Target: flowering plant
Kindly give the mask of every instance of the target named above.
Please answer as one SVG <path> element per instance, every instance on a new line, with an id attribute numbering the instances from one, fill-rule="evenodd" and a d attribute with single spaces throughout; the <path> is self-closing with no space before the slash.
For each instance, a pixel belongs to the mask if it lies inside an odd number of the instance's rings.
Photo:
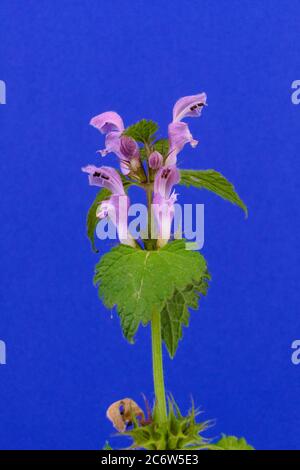
<path id="1" fill-rule="evenodd" d="M 87 165 L 82 170 L 88 174 L 89 183 L 101 188 L 88 213 L 87 222 L 88 235 L 95 251 L 95 231 L 98 223 L 109 220 L 116 229 L 120 243 L 97 262 L 94 280 L 100 297 L 107 308 L 116 307 L 124 336 L 130 342 L 134 342 L 134 337 L 140 325 L 151 325 L 155 402 L 152 410 L 146 400 L 147 416 L 133 400 L 126 398 L 110 405 L 107 415 L 118 431 L 133 438 L 132 448 L 150 449 L 251 449 L 244 439 L 223 436 L 216 444 L 201 436 L 211 422 L 197 422 L 197 411 L 193 408 L 186 417 L 182 415 L 172 395 L 166 401 L 162 356 L 162 341 L 173 359 L 183 332 L 183 326 L 188 326 L 190 309 L 197 309 L 200 296 L 206 294 L 210 277 L 204 257 L 198 251 L 187 249 L 185 240 L 171 235 L 177 197 L 174 186 L 178 184 L 209 190 L 243 209 L 247 216 L 247 208 L 234 189 L 224 176 L 213 170 L 178 170 L 177 157 L 187 143 L 196 148 L 197 143 L 184 119 L 200 116 L 207 99 L 205 92 L 196 95 L 183 97 L 174 104 L 172 121 L 168 127 L 168 139 L 156 139 L 158 127 L 155 122 L 144 119 L 126 129 L 122 119 L 116 112 L 105 112 L 93 118 L 90 123 L 105 136 L 105 148 L 98 152 L 103 156 L 113 152 L 119 159 L 120 171 L 108 166 Z M 128 212 L 130 205 L 128 190 L 133 184 L 145 190 L 147 197 L 147 219 L 146 230 L 135 238 L 128 228 Z"/>

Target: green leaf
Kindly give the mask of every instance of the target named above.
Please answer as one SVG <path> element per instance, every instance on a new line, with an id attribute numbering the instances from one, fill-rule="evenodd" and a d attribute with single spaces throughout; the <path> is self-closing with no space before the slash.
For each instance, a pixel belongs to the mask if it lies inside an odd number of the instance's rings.
<path id="1" fill-rule="evenodd" d="M 158 124 L 151 120 L 142 119 L 142 120 L 128 127 L 122 134 L 131 137 L 138 142 L 145 143 L 149 143 L 151 140 L 152 136 L 156 133 L 158 129 Z"/>
<path id="2" fill-rule="evenodd" d="M 166 157 L 169 151 L 169 143 L 168 139 L 160 139 L 156 141 L 153 146 L 154 148 L 154 150 L 158 151 L 164 157 Z"/>
<path id="3" fill-rule="evenodd" d="M 100 251 L 96 249 L 95 244 L 95 230 L 99 220 L 96 216 L 96 212 L 99 204 L 110 197 L 111 193 L 110 191 L 104 188 L 98 192 L 94 201 L 90 207 L 87 214 L 86 224 L 87 228 L 87 235 L 91 243 L 92 249 L 95 252 Z"/>
<path id="4" fill-rule="evenodd" d="M 183 325 L 188 327 L 189 319 L 189 312 L 185 302 L 183 294 L 179 291 L 176 290 L 171 299 L 167 301 L 161 313 L 161 317 L 162 339 L 164 341 L 168 351 L 171 358 L 173 358 L 176 352 L 178 345 L 179 340 L 182 338 L 182 329 Z"/>
<path id="5" fill-rule="evenodd" d="M 182 337 L 183 333 L 182 330 L 183 326 L 188 326 L 189 322 L 189 308 L 196 310 L 198 309 L 198 301 L 201 294 L 206 296 L 208 285 L 208 281 L 210 277 L 206 272 L 197 285 L 196 283 L 188 285 L 181 291 L 176 290 L 171 299 L 167 300 L 161 314 L 162 338 L 172 359 L 175 355 L 179 341 Z"/>
<path id="6" fill-rule="evenodd" d="M 147 155 L 146 152 L 146 151 L 145 147 L 141 147 L 140 149 L 139 147 L 140 155 L 141 160 L 145 160 Z"/>
<path id="7" fill-rule="evenodd" d="M 196 187 L 200 189 L 206 189 L 213 192 L 224 199 L 229 201 L 244 210 L 246 217 L 248 216 L 248 210 L 245 204 L 241 199 L 235 190 L 234 186 L 220 173 L 214 170 L 210 169 L 208 170 L 181 170 L 181 179 L 180 184 L 187 186 L 187 187 L 192 186 Z"/>
<path id="8" fill-rule="evenodd" d="M 113 450 L 108 441 L 106 441 L 105 446 L 104 444 L 103 450 Z"/>
<path id="9" fill-rule="evenodd" d="M 153 144 L 151 147 L 151 151 L 157 151 L 165 158 L 167 157 L 169 150 L 169 144 L 168 139 L 160 139 L 153 143 Z M 141 147 L 140 150 L 140 155 L 143 161 L 146 157 L 146 151 L 145 147 Z"/>
<path id="10" fill-rule="evenodd" d="M 181 291 L 191 284 L 199 283 L 206 272 L 206 264 L 204 259 L 197 251 L 185 250 L 185 240 L 175 240 L 159 250 L 151 251 L 137 249 L 124 245 L 119 245 L 103 256 L 96 266 L 94 281 L 98 288 L 99 295 L 108 309 L 116 306 L 121 320 L 122 329 L 125 336 L 131 343 L 140 323 L 146 325 L 152 318 L 153 307 L 162 310 L 167 300 L 171 298 L 176 290 Z"/>
<path id="11" fill-rule="evenodd" d="M 220 441 L 219 441 L 214 445 L 220 450 L 254 450 L 254 447 L 248 444 L 244 438 L 238 438 L 234 436 L 229 436 L 223 435 L 223 436 Z"/>
<path id="12" fill-rule="evenodd" d="M 214 424 L 210 421 L 198 422 L 197 418 L 200 412 L 193 407 L 187 416 L 183 416 L 173 398 L 168 399 L 168 414 L 167 421 L 162 423 L 157 421 L 154 410 L 152 414 L 152 419 L 150 423 L 140 426 L 139 423 L 134 423 L 133 428 L 122 433 L 122 436 L 127 436 L 132 438 L 133 442 L 129 449 L 162 450 L 183 450 L 187 451 L 196 450 L 207 450 L 211 448 L 210 440 L 202 435 Z"/>
<path id="13" fill-rule="evenodd" d="M 87 231 L 87 235 L 91 243 L 92 249 L 95 253 L 99 251 L 95 246 L 95 233 L 96 227 L 100 219 L 96 217 L 96 212 L 99 204 L 110 197 L 111 193 L 108 189 L 102 188 L 98 193 L 92 204 L 89 209 L 87 214 L 86 225 Z M 125 191 L 127 191 L 130 186 L 135 183 L 125 179 L 123 175 L 121 175 L 122 180 Z"/>

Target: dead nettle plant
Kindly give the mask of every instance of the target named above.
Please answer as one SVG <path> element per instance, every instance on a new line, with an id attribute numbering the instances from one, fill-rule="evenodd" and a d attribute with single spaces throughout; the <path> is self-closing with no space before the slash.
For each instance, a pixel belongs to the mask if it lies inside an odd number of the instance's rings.
<path id="1" fill-rule="evenodd" d="M 238 206 L 247 214 L 247 209 L 234 187 L 222 174 L 214 170 L 178 169 L 177 157 L 187 143 L 196 148 L 198 142 L 193 138 L 185 119 L 199 117 L 206 104 L 207 98 L 205 92 L 191 96 L 182 97 L 174 104 L 172 121 L 168 127 L 168 138 L 156 138 L 158 126 L 154 121 L 144 119 L 126 128 L 120 115 L 111 111 L 102 113 L 91 120 L 91 125 L 105 135 L 105 149 L 98 152 L 103 156 L 113 152 L 119 158 L 119 170 L 109 166 L 88 165 L 81 170 L 88 174 L 89 183 L 101 188 L 88 212 L 87 221 L 87 233 L 95 252 L 95 231 L 100 219 L 108 219 L 114 223 L 120 243 L 102 256 L 96 266 L 94 280 L 100 298 L 108 309 L 116 308 L 124 336 L 131 344 L 140 325 L 150 325 L 152 334 L 153 375 L 155 398 L 152 408 L 145 399 L 146 413 L 131 398 L 124 398 L 110 405 L 106 414 L 117 430 L 133 440 L 130 448 L 155 450 L 178 449 L 222 449 L 231 450 L 252 449 L 243 438 L 223 435 L 221 439 L 213 441 L 203 437 L 203 433 L 212 423 L 198 420 L 198 410 L 193 406 L 186 416 L 182 414 L 172 396 L 166 397 L 163 368 L 162 342 L 167 349 L 170 357 L 174 358 L 182 332 L 183 327 L 189 324 L 190 309 L 197 310 L 200 297 L 206 295 L 210 278 L 206 261 L 199 251 L 186 249 L 185 239 L 173 239 L 171 231 L 174 214 L 174 205 L 178 196 L 174 188 L 176 184 L 208 190 Z M 142 188 L 146 194 L 148 209 L 148 231 L 139 239 L 134 238 L 128 229 L 127 211 L 130 206 L 129 189 L 134 185 Z M 153 224 L 157 227 L 155 238 L 152 230 Z"/>

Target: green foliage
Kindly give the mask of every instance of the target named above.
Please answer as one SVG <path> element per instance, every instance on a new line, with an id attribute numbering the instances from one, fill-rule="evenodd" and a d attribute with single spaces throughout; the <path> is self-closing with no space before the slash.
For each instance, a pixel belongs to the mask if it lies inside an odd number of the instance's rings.
<path id="1" fill-rule="evenodd" d="M 133 449 L 159 450 L 177 450 L 181 449 L 185 450 L 206 449 L 210 448 L 209 440 L 200 435 L 212 424 L 208 421 L 199 423 L 195 420 L 199 413 L 193 407 L 188 416 L 184 417 L 173 399 L 169 399 L 168 404 L 168 417 L 166 422 L 162 424 L 156 423 L 154 411 L 153 421 L 143 426 L 134 421 L 133 429 L 129 430 L 122 434 L 133 438 L 133 443 L 130 448 Z"/>
<path id="2" fill-rule="evenodd" d="M 96 217 L 96 212 L 98 207 L 100 203 L 107 199 L 111 196 L 111 192 L 103 187 L 97 194 L 93 202 L 88 211 L 87 216 L 86 223 L 87 235 L 91 243 L 92 251 L 96 252 L 100 251 L 95 247 L 95 233 L 96 227 L 100 219 Z M 127 180 L 122 176 L 123 185 L 126 192 L 130 186 L 135 183 Z"/>
<path id="3" fill-rule="evenodd" d="M 139 148 L 140 154 L 140 156 L 141 160 L 145 160 L 147 156 L 145 147 L 141 147 Z"/>
<path id="4" fill-rule="evenodd" d="M 113 450 L 108 441 L 106 441 L 105 446 L 104 444 L 103 450 Z"/>
<path id="5" fill-rule="evenodd" d="M 201 294 L 206 296 L 208 285 L 209 275 L 205 273 L 198 284 L 196 283 L 188 285 L 181 291 L 176 290 L 171 299 L 168 299 L 161 313 L 162 338 L 172 359 L 173 358 L 177 349 L 179 340 L 182 339 L 182 326 L 188 326 L 189 322 L 189 308 L 196 310 L 198 309 L 198 301 Z"/>
<path id="6" fill-rule="evenodd" d="M 140 323 L 145 325 L 151 320 L 154 307 L 160 311 L 164 308 L 167 299 L 171 299 L 176 291 L 183 292 L 189 285 L 199 285 L 206 275 L 206 263 L 203 257 L 197 251 L 185 250 L 185 240 L 175 240 L 159 250 L 151 251 L 137 249 L 124 245 L 119 245 L 103 256 L 96 266 L 94 281 L 98 288 L 99 295 L 108 309 L 116 306 L 121 320 L 122 329 L 125 336 L 131 343 Z"/>
<path id="7" fill-rule="evenodd" d="M 149 143 L 158 129 L 158 124 L 151 120 L 142 119 L 142 120 L 128 127 L 122 134 L 131 137 L 138 142 L 145 143 Z"/>
<path id="8" fill-rule="evenodd" d="M 211 169 L 207 170 L 180 170 L 181 178 L 180 184 L 187 186 L 187 187 L 192 186 L 196 187 L 200 189 L 206 189 L 213 192 L 224 199 L 229 201 L 244 210 L 246 217 L 248 216 L 248 209 L 235 190 L 234 186 L 220 173 L 214 170 Z"/>
<path id="9" fill-rule="evenodd" d="M 168 139 L 160 139 L 156 141 L 153 146 L 154 148 L 154 150 L 158 151 L 164 157 L 166 157 L 169 151 L 169 143 Z"/>
<path id="10" fill-rule="evenodd" d="M 238 438 L 234 436 L 229 436 L 223 435 L 223 437 L 214 445 L 214 449 L 217 450 L 256 450 L 252 446 L 248 444 L 244 438 Z"/>
<path id="11" fill-rule="evenodd" d="M 87 215 L 86 223 L 87 231 L 87 235 L 91 243 L 92 249 L 95 252 L 100 251 L 96 249 L 95 244 L 95 230 L 99 220 L 96 216 L 96 212 L 99 205 L 102 202 L 110 197 L 111 193 L 110 191 L 104 188 L 103 188 L 97 194 L 95 199 L 89 209 Z"/>
<path id="12" fill-rule="evenodd" d="M 169 144 L 168 139 L 159 139 L 151 145 L 150 150 L 151 152 L 156 151 L 158 151 L 165 159 L 169 151 Z M 141 147 L 143 148 L 140 148 L 140 155 L 143 161 L 146 157 L 146 151 L 145 147 Z"/>
<path id="13" fill-rule="evenodd" d="M 171 395 L 168 399 L 168 412 L 166 422 L 162 423 L 158 421 L 156 414 L 155 405 L 153 410 L 148 409 L 148 415 L 147 419 L 143 421 L 137 420 L 133 414 L 132 419 L 132 427 L 117 435 L 132 438 L 132 443 L 128 450 L 134 449 L 139 450 L 143 449 L 148 450 L 184 450 L 188 451 L 197 450 L 212 450 L 216 451 L 229 450 L 256 450 L 242 438 L 238 438 L 234 436 L 227 436 L 223 434 L 221 439 L 215 443 L 210 439 L 202 435 L 206 430 L 214 425 L 214 421 L 209 420 L 200 422 L 197 419 L 200 413 L 193 405 L 187 416 L 183 416 L 173 397 Z M 112 449 L 107 441 L 104 449 L 108 450 Z"/>

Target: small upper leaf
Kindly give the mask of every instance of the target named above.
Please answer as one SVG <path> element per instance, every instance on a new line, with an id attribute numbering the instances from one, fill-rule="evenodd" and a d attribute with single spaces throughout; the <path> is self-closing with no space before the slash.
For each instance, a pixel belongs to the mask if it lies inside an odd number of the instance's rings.
<path id="1" fill-rule="evenodd" d="M 214 170 L 210 169 L 208 170 L 181 170 L 181 179 L 180 184 L 187 186 L 187 187 L 192 186 L 196 187 L 200 189 L 206 189 L 211 191 L 223 198 L 238 206 L 244 210 L 246 217 L 248 216 L 248 210 L 245 204 L 239 196 L 235 190 L 234 186 L 220 173 Z"/>
<path id="2" fill-rule="evenodd" d="M 153 151 L 157 151 L 165 158 L 167 157 L 169 150 L 169 143 L 168 139 L 159 139 L 151 145 L 150 151 L 153 152 Z M 141 147 L 140 150 L 140 155 L 143 160 L 146 158 L 146 151 L 145 147 Z"/>
<path id="3" fill-rule="evenodd" d="M 142 120 L 128 127 L 122 134 L 132 138 L 138 142 L 145 143 L 149 143 L 154 134 L 156 133 L 158 129 L 158 124 L 151 120 L 142 119 Z"/>
<path id="4" fill-rule="evenodd" d="M 168 139 L 159 139 L 153 144 L 154 150 L 159 152 L 163 157 L 166 157 L 168 155 L 169 149 L 169 143 Z"/>
<path id="5" fill-rule="evenodd" d="M 220 449 L 221 450 L 254 450 L 254 447 L 248 444 L 244 438 L 238 438 L 234 436 L 229 436 L 223 435 L 223 437 L 214 445 L 215 447 Z"/>
<path id="6" fill-rule="evenodd" d="M 100 219 L 96 217 L 96 212 L 99 205 L 102 202 L 110 197 L 111 193 L 110 191 L 104 188 L 103 188 L 97 194 L 95 199 L 90 207 L 88 212 L 87 215 L 86 223 L 87 229 L 87 235 L 91 243 L 92 249 L 94 252 L 98 252 L 98 251 L 95 246 L 95 230 L 97 225 Z"/>
<path id="7" fill-rule="evenodd" d="M 87 235 L 91 243 L 92 249 L 95 253 L 99 251 L 95 245 L 95 233 L 96 227 L 100 219 L 96 217 L 97 209 L 100 203 L 107 199 L 111 196 L 111 192 L 105 188 L 102 188 L 97 194 L 93 202 L 88 211 L 87 216 L 86 223 Z M 135 183 L 125 179 L 122 175 L 122 180 L 125 191 L 127 191 L 130 186 Z"/>
<path id="8" fill-rule="evenodd" d="M 204 259 L 197 251 L 185 250 L 185 240 L 177 240 L 168 244 L 160 250 L 152 251 L 137 249 L 123 245 L 119 245 L 103 256 L 97 265 L 94 280 L 99 288 L 99 295 L 103 300 L 104 304 L 109 308 L 116 306 L 119 314 L 124 335 L 131 343 L 141 321 L 145 325 L 151 320 L 154 307 L 162 311 L 167 300 L 173 297 L 175 290 L 182 291 L 190 284 L 198 284 L 206 272 L 206 264 Z"/>

